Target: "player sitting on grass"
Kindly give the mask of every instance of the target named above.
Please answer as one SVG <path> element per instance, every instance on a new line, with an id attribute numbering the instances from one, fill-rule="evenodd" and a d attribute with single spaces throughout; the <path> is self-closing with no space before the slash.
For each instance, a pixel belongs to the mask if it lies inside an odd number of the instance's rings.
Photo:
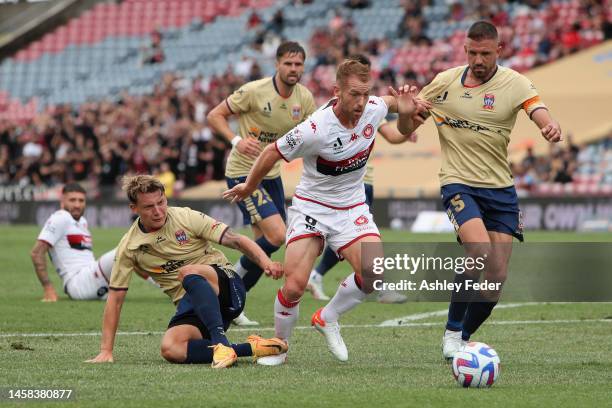
<path id="1" fill-rule="evenodd" d="M 79 183 L 70 183 L 63 187 L 60 202 L 61 208 L 52 214 L 45 223 L 31 252 L 31 257 L 35 272 L 44 290 L 42 302 L 56 302 L 58 298 L 56 291 L 48 276 L 46 258 L 47 252 L 63 284 L 63 290 L 72 300 L 85 300 L 106 299 L 108 291 L 108 285 L 115 255 L 114 249 L 102 255 L 97 261 L 93 256 L 93 241 L 84 214 L 86 206 L 86 191 Z M 148 279 L 147 274 L 140 274 L 143 279 Z"/>
<path id="2" fill-rule="evenodd" d="M 280 263 L 271 261 L 261 248 L 248 238 L 234 233 L 225 225 L 200 212 L 188 208 L 168 207 L 163 185 L 154 177 L 146 175 L 125 178 L 123 186 L 130 202 L 130 209 L 139 216 L 119 244 L 110 282 L 110 291 L 104 312 L 100 353 L 88 362 L 113 362 L 112 353 L 121 310 L 133 271 L 143 271 L 149 273 L 176 305 L 177 309 L 162 340 L 161 354 L 167 361 L 175 363 L 212 363 L 213 368 L 230 367 L 239 357 L 248 356 L 260 357 L 278 354 L 287 350 L 284 342 L 278 339 L 264 339 L 258 336 L 249 336 L 246 343 L 230 344 L 225 333 L 231 321 L 243 311 L 246 296 L 244 285 L 223 253 L 210 244 L 214 242 L 240 251 L 261 267 L 265 274 L 277 279 L 284 272 Z"/>

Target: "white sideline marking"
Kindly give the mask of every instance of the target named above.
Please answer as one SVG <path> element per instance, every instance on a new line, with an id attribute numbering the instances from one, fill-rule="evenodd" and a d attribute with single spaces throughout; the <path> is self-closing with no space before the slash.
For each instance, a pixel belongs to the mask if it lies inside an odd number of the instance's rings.
<path id="1" fill-rule="evenodd" d="M 448 309 L 444 309 L 442 310 L 413 314 L 397 318 L 384 321 L 380 324 L 381 327 L 392 326 L 404 326 L 408 322 L 424 319 L 432 317 L 446 316 L 448 312 Z M 496 305 L 495 310 L 510 308 L 514 308 L 521 307 L 546 304 L 551 302 L 523 302 L 521 303 L 504 303 Z M 557 304 L 567 303 L 565 302 L 558 302 Z"/>
<path id="2" fill-rule="evenodd" d="M 595 323 L 612 323 L 612 319 L 565 319 L 561 320 L 535 320 L 493 321 L 487 322 L 487 325 L 519 325 L 560 324 Z M 84 332 L 82 333 L 16 333 L 0 334 L 0 338 L 5 338 L 24 337 L 28 338 L 35 337 L 73 337 L 100 336 L 101 332 Z M 392 328 L 423 327 L 440 326 L 441 322 L 423 322 L 419 323 L 405 323 L 401 325 L 393 326 L 381 326 L 377 324 L 355 325 L 342 325 L 341 329 L 364 328 Z M 267 327 L 261 328 L 256 326 L 248 328 L 232 328 L 229 332 L 250 332 L 273 331 L 274 327 Z M 131 332 L 120 332 L 116 335 L 127 336 L 161 335 L 165 333 L 161 331 Z M 295 330 L 305 330 L 312 329 L 312 326 L 296 326 Z"/>

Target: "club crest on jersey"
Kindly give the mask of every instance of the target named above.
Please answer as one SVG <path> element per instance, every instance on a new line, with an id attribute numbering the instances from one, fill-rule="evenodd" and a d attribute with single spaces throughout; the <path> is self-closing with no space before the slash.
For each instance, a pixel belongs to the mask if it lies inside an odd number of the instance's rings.
<path id="1" fill-rule="evenodd" d="M 189 239 L 187 235 L 184 230 L 179 230 L 175 232 L 175 236 L 178 243 L 181 246 L 189 242 Z"/>
<path id="2" fill-rule="evenodd" d="M 354 222 L 355 225 L 359 226 L 363 225 L 368 224 L 369 221 L 367 217 L 363 215 L 359 216 Z"/>
<path id="3" fill-rule="evenodd" d="M 292 110 L 292 118 L 294 121 L 298 121 L 300 119 L 301 115 L 301 105 L 293 105 Z"/>
<path id="4" fill-rule="evenodd" d="M 494 94 L 486 94 L 485 92 L 484 99 L 484 103 L 483 108 L 487 110 L 494 110 L 494 106 L 495 98 Z"/>
<path id="5" fill-rule="evenodd" d="M 365 137 L 363 138 L 369 139 L 373 136 L 374 132 L 374 129 L 372 125 L 370 124 L 369 124 L 363 129 L 362 134 Z"/>

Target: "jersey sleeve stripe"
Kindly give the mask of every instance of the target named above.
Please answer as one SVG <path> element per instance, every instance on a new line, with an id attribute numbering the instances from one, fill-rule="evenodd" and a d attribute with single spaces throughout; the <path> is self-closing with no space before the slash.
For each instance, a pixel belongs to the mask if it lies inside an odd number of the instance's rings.
<path id="1" fill-rule="evenodd" d="M 109 285 L 109 289 L 116 291 L 126 291 L 129 289 L 127 288 L 122 288 L 110 286 Z"/>
<path id="2" fill-rule="evenodd" d="M 219 241 L 218 243 L 221 244 L 224 236 L 227 231 L 228 231 L 230 227 L 228 225 L 223 231 L 220 236 Z"/>
<path id="3" fill-rule="evenodd" d="M 225 100 L 226 105 L 231 113 L 234 114 L 236 113 L 232 110 L 232 109 L 227 98 Z"/>
<path id="4" fill-rule="evenodd" d="M 529 107 L 536 103 L 540 102 L 540 97 L 537 95 L 523 102 L 522 107 L 525 111 L 528 111 Z"/>
<path id="5" fill-rule="evenodd" d="M 543 106 L 535 108 L 529 115 L 530 120 L 531 119 L 534 113 L 535 112 L 541 109 L 549 110 L 545 107 Z"/>
<path id="6" fill-rule="evenodd" d="M 276 150 L 281 157 L 285 162 L 289 162 L 290 161 L 286 159 L 286 158 L 281 152 L 278 147 L 277 143 L 275 141 L 274 145 Z"/>

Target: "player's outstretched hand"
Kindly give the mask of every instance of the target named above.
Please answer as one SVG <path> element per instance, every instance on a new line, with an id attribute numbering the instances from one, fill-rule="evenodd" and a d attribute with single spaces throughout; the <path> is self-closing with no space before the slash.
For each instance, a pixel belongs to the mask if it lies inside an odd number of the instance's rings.
<path id="1" fill-rule="evenodd" d="M 43 302 L 56 302 L 58 301 L 58 297 L 56 292 L 53 286 L 45 286 L 44 289 L 44 294 L 43 299 L 40 300 Z"/>
<path id="2" fill-rule="evenodd" d="M 237 150 L 241 153 L 251 158 L 256 159 L 259 155 L 261 151 L 261 147 L 258 140 L 253 137 L 248 137 L 241 140 L 236 146 Z"/>
<path id="3" fill-rule="evenodd" d="M 222 195 L 223 199 L 230 201 L 232 203 L 236 203 L 243 200 L 251 195 L 252 191 L 248 190 L 246 183 L 239 183 L 232 188 L 223 192 Z"/>
<path id="4" fill-rule="evenodd" d="M 85 362 L 90 363 L 104 363 L 108 362 L 112 363 L 114 361 L 112 352 L 106 351 L 101 351 L 97 356 L 91 359 L 85 361 Z"/>
<path id="5" fill-rule="evenodd" d="M 553 121 L 541 129 L 542 136 L 548 141 L 552 143 L 555 143 L 563 140 L 560 125 L 555 121 Z"/>
<path id="6" fill-rule="evenodd" d="M 264 271 L 265 274 L 273 279 L 278 279 L 282 277 L 284 272 L 283 268 L 283 264 L 279 262 L 271 262 L 265 266 Z"/>
<path id="7" fill-rule="evenodd" d="M 417 97 L 418 93 L 418 89 L 416 86 L 404 85 L 395 90 L 393 87 L 389 87 L 390 94 L 396 98 L 398 105 L 398 113 L 412 115 L 426 111 L 431 108 L 431 104 L 428 102 Z"/>

